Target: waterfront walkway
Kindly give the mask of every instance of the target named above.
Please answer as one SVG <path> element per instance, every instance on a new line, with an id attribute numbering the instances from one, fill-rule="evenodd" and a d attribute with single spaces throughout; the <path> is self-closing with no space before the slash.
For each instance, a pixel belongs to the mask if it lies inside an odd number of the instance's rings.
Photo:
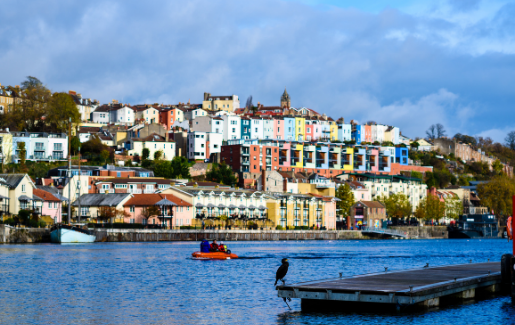
<path id="1" fill-rule="evenodd" d="M 277 287 L 279 297 L 302 299 L 302 307 L 322 307 L 334 302 L 341 303 L 345 302 L 350 303 L 366 304 L 373 303 L 400 305 L 410 305 L 419 304 L 429 307 L 440 305 L 440 298 L 451 297 L 466 299 L 475 297 L 476 289 L 481 289 L 493 292 L 499 291 L 499 286 L 501 281 L 500 262 L 453 265 L 434 267 L 423 267 L 415 269 L 396 271 L 387 271 L 378 273 L 336 278 L 281 286 Z"/>

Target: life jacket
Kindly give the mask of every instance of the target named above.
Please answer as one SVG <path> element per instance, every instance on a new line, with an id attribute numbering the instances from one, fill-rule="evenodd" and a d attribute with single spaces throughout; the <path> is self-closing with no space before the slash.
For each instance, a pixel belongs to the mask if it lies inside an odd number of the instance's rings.
<path id="1" fill-rule="evenodd" d="M 511 240 L 509 239 L 513 240 L 512 222 L 512 218 L 511 216 L 508 218 L 507 225 L 507 231 L 508 239 Z"/>
<path id="2" fill-rule="evenodd" d="M 219 250 L 219 248 L 218 244 L 212 243 L 211 246 L 210 246 L 213 251 L 215 251 Z"/>
<path id="3" fill-rule="evenodd" d="M 222 245 L 222 244 L 218 246 L 219 250 L 219 251 L 224 252 L 225 252 L 225 245 Z"/>

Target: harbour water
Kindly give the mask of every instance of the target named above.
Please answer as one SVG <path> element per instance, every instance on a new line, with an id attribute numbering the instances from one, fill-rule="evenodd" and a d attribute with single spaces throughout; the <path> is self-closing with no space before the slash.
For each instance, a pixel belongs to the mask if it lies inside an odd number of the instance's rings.
<path id="1" fill-rule="evenodd" d="M 273 285 L 276 271 L 282 257 L 289 257 L 290 267 L 287 278 L 288 283 L 335 277 L 341 272 L 345 275 L 384 271 L 385 266 L 390 270 L 421 267 L 428 263 L 432 266 L 473 262 L 499 261 L 502 254 L 511 252 L 511 244 L 503 240 L 408 240 L 248 242 L 228 242 L 228 247 L 242 258 L 238 260 L 218 261 L 198 261 L 190 258 L 192 252 L 198 250 L 199 242 L 133 243 L 107 243 L 56 245 L 50 244 L 28 245 L 0 245 L 0 324 L 357 324 L 361 323 L 380 324 L 515 324 L 515 307 L 508 296 L 501 296 L 491 299 L 468 302 L 462 305 L 444 307 L 424 312 L 394 312 L 386 314 L 375 310 L 340 313 L 308 313 L 300 311 L 300 301 L 290 302 L 291 311 L 277 295 Z"/>

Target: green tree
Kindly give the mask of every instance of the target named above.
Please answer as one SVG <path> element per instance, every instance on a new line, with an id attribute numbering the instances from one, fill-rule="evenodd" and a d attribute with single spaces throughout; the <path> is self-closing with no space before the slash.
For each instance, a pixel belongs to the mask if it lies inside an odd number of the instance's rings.
<path id="1" fill-rule="evenodd" d="M 25 142 L 21 141 L 19 142 L 17 142 L 18 155 L 20 164 L 20 168 L 22 172 L 25 172 L 26 170 L 26 146 Z"/>
<path id="2" fill-rule="evenodd" d="M 68 94 L 63 92 L 59 93 L 56 92 L 51 96 L 47 110 L 46 122 L 50 125 L 51 129 L 60 132 L 66 132 L 70 118 L 72 123 L 76 124 L 80 123 L 81 116 L 75 103 L 72 97 Z"/>
<path id="3" fill-rule="evenodd" d="M 18 92 L 19 101 L 15 100 L 10 110 L 9 110 L 13 118 L 17 118 L 17 126 L 19 130 L 25 130 L 30 132 L 37 131 L 44 131 L 45 126 L 43 117 L 47 114 L 48 104 L 51 96 L 51 92 L 43 84 L 39 79 L 29 76 L 26 81 L 22 82 L 22 86 L 21 90 L 14 90 Z"/>
<path id="4" fill-rule="evenodd" d="M 428 221 L 431 220 L 437 220 L 441 218 L 445 215 L 445 208 L 446 210 L 445 202 L 442 202 L 438 196 L 430 194 L 420 202 L 419 207 L 424 210 L 423 215 L 424 220 Z"/>
<path id="5" fill-rule="evenodd" d="M 463 214 L 463 202 L 457 197 L 453 196 L 446 199 L 445 200 L 445 206 L 446 216 L 449 218 L 456 220 L 460 217 L 459 216 Z"/>
<path id="6" fill-rule="evenodd" d="M 150 155 L 150 152 L 148 148 L 143 148 L 142 153 L 142 159 L 144 160 L 148 160 Z"/>
<path id="7" fill-rule="evenodd" d="M 341 200 L 336 202 L 338 212 L 336 213 L 345 218 L 350 215 L 350 209 L 355 202 L 354 194 L 353 194 L 349 185 L 346 183 L 339 186 L 336 191 L 335 197 Z"/>
<path id="8" fill-rule="evenodd" d="M 206 178 L 207 180 L 231 186 L 235 184 L 237 180 L 231 168 L 223 162 L 223 163 L 219 165 L 217 164 L 213 164 L 212 169 L 206 173 Z"/>
<path id="9" fill-rule="evenodd" d="M 483 205 L 488 207 L 493 210 L 496 215 L 503 216 L 512 215 L 512 196 L 515 195 L 515 180 L 505 175 L 500 175 L 491 179 L 488 183 L 478 184 L 477 189 L 478 195 Z"/>
<path id="10" fill-rule="evenodd" d="M 172 159 L 170 166 L 171 165 L 172 175 L 170 178 L 190 179 L 191 178 L 190 171 L 190 167 L 188 161 L 185 157 L 181 156 L 177 156 Z"/>
<path id="11" fill-rule="evenodd" d="M 102 151 L 101 151 L 100 155 L 103 161 L 107 164 L 107 159 L 109 158 L 110 154 L 108 150 L 104 150 Z"/>
<path id="12" fill-rule="evenodd" d="M 502 173 L 503 167 L 502 163 L 497 159 L 492 164 L 492 168 L 495 173 L 496 174 L 498 175 Z"/>
<path id="13" fill-rule="evenodd" d="M 169 161 L 163 160 L 156 160 L 158 161 L 154 161 L 154 174 L 156 177 L 173 178 L 173 169 Z"/>
<path id="14" fill-rule="evenodd" d="M 144 207 L 141 214 L 146 220 L 147 221 L 146 223 L 148 224 L 148 220 L 152 217 L 161 215 L 161 211 L 158 206 L 153 205 L 149 205 L 151 206 Z"/>
<path id="15" fill-rule="evenodd" d="M 388 197 L 384 196 L 380 196 L 375 200 L 382 202 L 385 206 L 389 217 L 394 217 L 398 218 L 407 217 L 411 215 L 412 211 L 412 206 L 408 198 L 405 194 L 401 193 L 397 193 L 389 196 Z"/>
<path id="16" fill-rule="evenodd" d="M 162 150 L 159 150 L 155 152 L 154 155 L 154 160 L 160 160 L 162 158 L 163 152 Z"/>
<path id="17" fill-rule="evenodd" d="M 100 138 L 96 135 L 92 135 L 90 139 L 86 142 L 81 144 L 81 154 L 84 155 L 97 155 L 103 151 L 108 150 L 108 147 L 102 143 Z"/>
<path id="18" fill-rule="evenodd" d="M 80 139 L 76 136 L 71 139 L 71 150 L 73 155 L 76 155 L 79 151 L 79 147 L 80 149 L 81 145 Z"/>

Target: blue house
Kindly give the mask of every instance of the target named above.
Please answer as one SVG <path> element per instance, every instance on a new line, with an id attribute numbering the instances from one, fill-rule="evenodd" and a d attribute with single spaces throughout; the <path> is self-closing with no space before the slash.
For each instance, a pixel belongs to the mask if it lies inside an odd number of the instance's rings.
<path id="1" fill-rule="evenodd" d="M 395 150 L 395 162 L 400 164 L 401 165 L 408 165 L 408 161 L 409 157 L 408 152 L 408 148 L 400 147 L 396 147 Z"/>

